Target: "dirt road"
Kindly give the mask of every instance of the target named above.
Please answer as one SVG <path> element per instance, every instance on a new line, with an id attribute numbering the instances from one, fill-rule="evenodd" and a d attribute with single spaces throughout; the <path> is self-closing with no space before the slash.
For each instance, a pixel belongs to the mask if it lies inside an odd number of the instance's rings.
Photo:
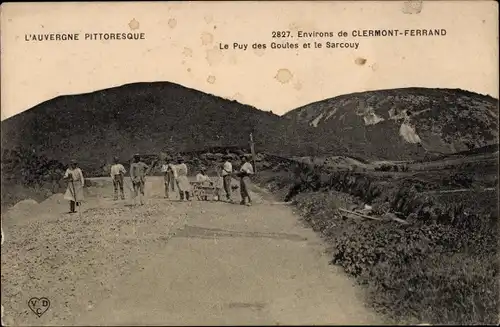
<path id="1" fill-rule="evenodd" d="M 112 186 L 108 179 L 95 179 L 96 186 L 87 189 L 87 200 L 80 216 L 66 214 L 68 207 L 61 195 L 56 195 L 39 204 L 22 203 L 2 217 L 6 240 L 2 247 L 2 304 L 5 308 L 4 323 L 19 325 L 196 325 L 261 324 L 375 324 L 384 322 L 363 305 L 361 292 L 342 272 L 328 264 L 325 248 L 312 230 L 302 226 L 290 207 L 273 203 L 272 197 L 261 189 L 254 188 L 255 204 L 251 207 L 221 202 L 177 202 L 163 199 L 162 179 L 150 177 L 146 189 L 148 200 L 145 206 L 130 206 L 129 200 L 112 202 Z M 45 297 L 50 300 L 50 307 L 40 318 L 29 309 L 27 301 L 33 297 Z"/>

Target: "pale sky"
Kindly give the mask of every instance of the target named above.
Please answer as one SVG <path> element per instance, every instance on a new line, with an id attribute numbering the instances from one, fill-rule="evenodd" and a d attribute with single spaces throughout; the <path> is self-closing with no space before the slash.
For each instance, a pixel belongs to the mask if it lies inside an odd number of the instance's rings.
<path id="1" fill-rule="evenodd" d="M 404 14 L 404 1 L 385 2 L 341 1 L 336 2 L 280 2 L 152 3 L 67 3 L 3 4 L 1 22 L 2 53 L 1 62 L 1 120 L 5 119 L 59 95 L 79 94 L 136 82 L 167 81 L 248 104 L 280 114 L 309 103 L 343 94 L 367 90 L 409 87 L 459 88 L 498 97 L 498 6 L 495 1 L 423 1 L 420 14 Z M 339 42 L 340 38 L 296 38 L 298 32 L 348 31 L 347 43 L 359 42 L 359 49 L 269 49 L 271 42 L 312 42 Z M 127 41 L 25 41 L 25 34 L 70 33 L 95 33 L 100 32 L 145 33 L 145 40 Z M 364 29 L 447 29 L 447 36 L 352 38 L 351 31 Z M 231 46 L 233 42 L 246 43 L 267 43 L 267 50 L 219 50 L 219 43 L 227 43 Z M 293 38 L 285 40 L 272 39 L 272 31 L 289 30 Z M 281 69 L 282 82 L 275 77 Z M 358 58 L 367 59 L 361 66 Z"/>

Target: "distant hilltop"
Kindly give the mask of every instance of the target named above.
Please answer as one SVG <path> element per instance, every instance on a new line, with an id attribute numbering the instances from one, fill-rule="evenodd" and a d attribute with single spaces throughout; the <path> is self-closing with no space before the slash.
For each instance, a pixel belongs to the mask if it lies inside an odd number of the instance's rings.
<path id="1" fill-rule="evenodd" d="M 498 100 L 488 96 L 458 89 L 401 88 L 397 89 L 371 91 L 348 94 L 316 102 L 285 113 L 284 118 L 305 124 L 316 129 L 322 146 L 327 147 L 320 152 L 330 152 L 329 147 L 336 147 L 327 143 L 339 142 L 358 155 L 374 159 L 406 160 L 432 156 L 434 154 L 446 154 L 469 150 L 498 143 Z"/>
<path id="2" fill-rule="evenodd" d="M 445 89 L 411 88 L 371 91 L 343 95 L 320 101 L 298 108 L 280 116 L 250 106 L 168 82 L 135 83 L 79 95 L 61 96 L 42 103 L 26 111 L 2 121 L 2 149 L 23 149 L 61 161 L 75 158 L 88 165 L 102 165 L 117 155 L 130 158 L 135 152 L 148 153 L 194 151 L 217 147 L 248 147 L 248 135 L 253 133 L 257 151 L 286 156 L 346 156 L 370 161 L 379 160 L 423 160 L 441 155 L 464 151 L 498 143 L 498 101 L 491 97 L 461 90 Z"/>

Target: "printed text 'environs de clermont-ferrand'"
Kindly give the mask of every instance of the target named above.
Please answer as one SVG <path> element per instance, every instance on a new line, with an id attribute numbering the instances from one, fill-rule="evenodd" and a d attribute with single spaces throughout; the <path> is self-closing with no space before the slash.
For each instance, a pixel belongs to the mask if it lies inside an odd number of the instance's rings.
<path id="1" fill-rule="evenodd" d="M 356 29 L 348 31 L 346 30 L 332 31 L 297 31 L 281 30 L 271 31 L 269 35 L 270 40 L 267 42 L 256 40 L 250 43 L 237 40 L 220 41 L 217 47 L 221 50 L 234 50 L 261 49 L 320 49 L 324 48 L 331 49 L 358 49 L 360 45 L 360 40 L 364 38 L 383 38 L 406 37 L 443 37 L 447 35 L 447 29 Z M 98 33 L 58 33 L 24 34 L 24 41 L 29 42 L 58 41 L 138 41 L 147 39 L 145 32 L 137 33 L 110 33 L 100 32 Z"/>

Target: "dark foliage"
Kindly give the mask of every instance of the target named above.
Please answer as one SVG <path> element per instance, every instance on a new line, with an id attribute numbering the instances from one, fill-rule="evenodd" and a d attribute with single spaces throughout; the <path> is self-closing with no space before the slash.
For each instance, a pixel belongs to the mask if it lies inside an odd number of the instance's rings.
<path id="1" fill-rule="evenodd" d="M 61 179 L 66 169 L 65 165 L 56 160 L 50 160 L 45 156 L 38 156 L 31 151 L 25 151 L 21 150 L 17 151 L 7 150 L 2 150 L 1 175 L 2 197 L 1 201 L 2 207 L 11 205 L 21 200 L 31 197 L 39 201 L 43 200 L 51 194 L 61 192 L 65 187 L 64 183 Z"/>

